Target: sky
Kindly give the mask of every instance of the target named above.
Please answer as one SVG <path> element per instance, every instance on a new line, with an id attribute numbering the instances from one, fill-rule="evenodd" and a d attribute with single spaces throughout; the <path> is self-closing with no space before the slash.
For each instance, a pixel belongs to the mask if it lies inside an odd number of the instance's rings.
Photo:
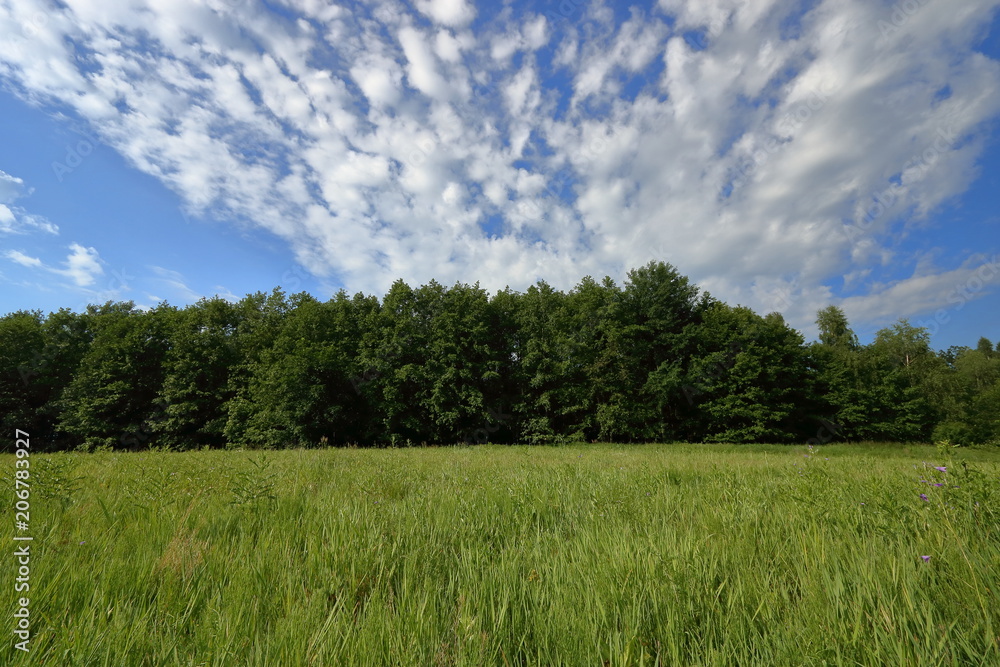
<path id="1" fill-rule="evenodd" d="M 566 0 L 472 3 L 465 0 L 380 0 L 334 4 L 317 0 L 0 0 L 0 311 L 75 309 L 111 300 L 184 305 L 215 294 L 231 299 L 275 287 L 329 299 L 338 289 L 382 296 L 394 281 L 480 284 L 485 290 L 524 289 L 540 280 L 568 291 L 586 275 L 625 282 L 628 271 L 654 260 L 667 261 L 719 300 L 781 314 L 811 341 L 816 311 L 832 304 L 843 308 L 863 342 L 901 317 L 928 329 L 935 349 L 1000 339 L 1000 63 L 1000 0 L 807 0 L 665 0 L 643 3 Z"/>

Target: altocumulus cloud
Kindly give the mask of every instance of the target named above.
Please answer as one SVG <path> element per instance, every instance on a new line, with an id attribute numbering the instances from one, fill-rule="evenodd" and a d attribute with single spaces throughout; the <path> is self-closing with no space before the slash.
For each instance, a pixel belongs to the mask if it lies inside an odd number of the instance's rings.
<path id="1" fill-rule="evenodd" d="M 488 6 L 457 0 L 417 0 L 414 6 L 389 0 L 338 5 L 312 0 L 273 3 L 279 12 L 251 0 L 137 0 L 133 2 L 0 0 L 0 80 L 30 103 L 71 110 L 134 165 L 179 193 L 193 212 L 252 223 L 284 238 L 311 272 L 354 289 L 381 293 L 399 276 L 413 283 L 479 279 L 486 288 L 524 287 L 540 277 L 566 288 L 586 273 L 614 276 L 654 258 L 670 261 L 718 297 L 765 309 L 777 308 L 801 326 L 835 296 L 832 285 L 850 281 L 861 294 L 845 304 L 868 317 L 938 306 L 963 273 L 921 267 L 888 285 L 868 277 L 870 267 L 898 261 L 898 240 L 936 209 L 970 187 L 983 148 L 986 123 L 1000 112 L 998 63 L 972 50 L 1000 1 L 912 0 L 896 5 L 868 0 L 822 0 L 806 4 L 781 0 L 668 0 L 622 9 L 602 2 Z M 80 285 L 101 268 L 96 253 L 74 245 L 63 272 Z"/>

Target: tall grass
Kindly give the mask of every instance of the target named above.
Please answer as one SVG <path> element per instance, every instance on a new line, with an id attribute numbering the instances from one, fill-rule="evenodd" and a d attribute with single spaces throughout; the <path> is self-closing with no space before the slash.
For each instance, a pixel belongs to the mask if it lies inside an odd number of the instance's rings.
<path id="1" fill-rule="evenodd" d="M 928 448 L 826 446 L 811 452 L 804 447 L 650 446 L 581 445 L 555 448 L 490 446 L 433 449 L 34 455 L 32 504 L 31 654 L 3 647 L 7 664 L 98 665 L 917 665 L 1000 664 L 1000 454 L 983 451 L 944 452 Z M 10 576 L 4 609 L 13 609 L 16 596 Z M 9 455 L 0 459 L 7 478 L 15 467 Z"/>

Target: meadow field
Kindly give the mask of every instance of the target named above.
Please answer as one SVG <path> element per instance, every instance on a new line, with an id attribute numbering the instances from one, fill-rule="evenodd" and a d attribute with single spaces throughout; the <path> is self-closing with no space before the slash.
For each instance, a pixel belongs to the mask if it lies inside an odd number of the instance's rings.
<path id="1" fill-rule="evenodd" d="M 391 449 L 31 454 L 30 593 L 15 592 L 14 457 L 0 456 L 10 516 L 3 533 L 8 549 L 4 591 L 5 645 L 0 662 L 12 665 L 415 665 L 1000 665 L 1000 451 L 896 445 L 757 446 L 596 444 L 553 447 L 491 446 Z M 15 650 L 13 611 L 20 596 L 30 597 L 30 653 Z"/>

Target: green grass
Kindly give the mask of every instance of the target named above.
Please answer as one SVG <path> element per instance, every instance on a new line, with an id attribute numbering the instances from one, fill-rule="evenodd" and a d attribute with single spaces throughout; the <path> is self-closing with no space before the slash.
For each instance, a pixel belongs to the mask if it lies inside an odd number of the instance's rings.
<path id="1" fill-rule="evenodd" d="M 805 447 L 580 445 L 560 447 L 478 447 L 417 449 L 32 455 L 31 654 L 22 655 L 13 646 L 14 558 L 8 557 L 4 604 L 7 642 L 0 661 L 14 665 L 641 665 L 1000 665 L 1000 452 L 877 445 L 821 447 L 811 456 Z M 5 455 L 1 465 L 13 525 L 13 456 Z M 12 528 L 3 535 L 13 553 Z M 948 464 L 947 474 L 928 467 Z"/>

